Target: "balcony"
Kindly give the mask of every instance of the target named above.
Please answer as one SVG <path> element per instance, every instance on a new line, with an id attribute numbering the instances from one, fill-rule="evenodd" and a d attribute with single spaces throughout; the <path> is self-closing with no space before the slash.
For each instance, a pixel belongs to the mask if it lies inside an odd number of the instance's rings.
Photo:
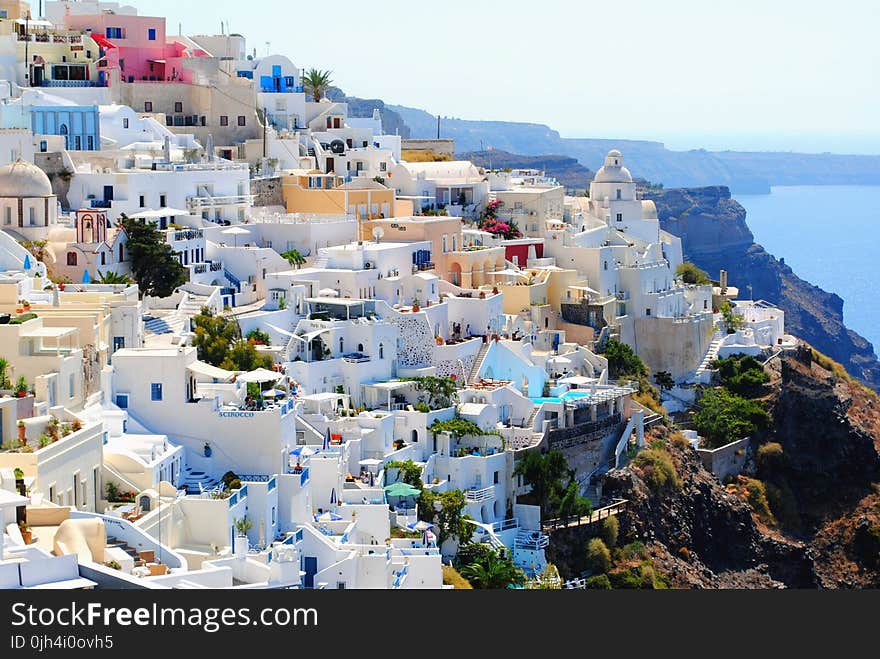
<path id="1" fill-rule="evenodd" d="M 199 229 L 193 229 L 191 230 L 182 230 L 169 232 L 173 242 L 177 242 L 201 239 L 203 238 L 203 231 Z"/>
<path id="2" fill-rule="evenodd" d="M 252 204 L 256 195 L 232 195 L 230 196 L 208 197 L 189 197 L 187 200 L 187 209 L 191 212 L 197 214 L 205 210 L 227 207 L 242 206 L 248 206 Z"/>
<path id="3" fill-rule="evenodd" d="M 468 503 L 479 503 L 492 500 L 495 498 L 495 490 L 494 485 L 480 489 L 471 489 L 465 491 L 465 498 Z"/>
<path id="4" fill-rule="evenodd" d="M 89 199 L 90 204 L 90 208 L 95 209 L 107 209 L 111 208 L 112 200 L 100 199 Z"/>

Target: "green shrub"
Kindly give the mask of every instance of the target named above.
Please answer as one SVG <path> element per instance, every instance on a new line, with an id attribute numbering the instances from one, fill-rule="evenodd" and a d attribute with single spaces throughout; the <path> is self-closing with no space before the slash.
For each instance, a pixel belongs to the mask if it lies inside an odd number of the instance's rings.
<path id="1" fill-rule="evenodd" d="M 606 574 L 590 576 L 586 581 L 585 586 L 588 589 L 594 589 L 611 590 L 612 588 L 611 582 Z"/>
<path id="2" fill-rule="evenodd" d="M 762 363 L 752 356 L 736 355 L 725 359 L 716 361 L 713 366 L 718 369 L 722 385 L 730 391 L 738 395 L 748 398 L 760 396 L 764 393 L 764 385 L 770 381 L 770 376 L 764 370 Z"/>
<path id="3" fill-rule="evenodd" d="M 756 457 L 756 463 L 759 475 L 764 479 L 771 478 L 775 474 L 779 474 L 783 469 L 785 462 L 785 457 L 783 448 L 780 443 L 770 442 L 759 447 Z"/>
<path id="4" fill-rule="evenodd" d="M 676 276 L 681 277 L 685 284 L 698 285 L 710 285 L 711 281 L 707 273 L 694 264 L 689 262 L 685 262 L 678 266 L 676 270 Z"/>
<path id="5" fill-rule="evenodd" d="M 442 565 L 443 585 L 452 585 L 456 589 L 468 590 L 473 589 L 473 587 L 468 580 L 463 577 L 452 565 Z"/>
<path id="6" fill-rule="evenodd" d="M 783 482 L 769 483 L 766 483 L 766 493 L 770 509 L 781 527 L 786 530 L 797 531 L 801 526 L 801 520 L 796 498 L 787 483 Z"/>
<path id="7" fill-rule="evenodd" d="M 586 556 L 589 569 L 596 573 L 607 573 L 611 567 L 611 555 L 609 549 L 601 539 L 597 538 L 593 538 L 588 543 Z"/>
<path id="8" fill-rule="evenodd" d="M 748 503 L 761 521 L 770 526 L 776 526 L 776 520 L 771 510 L 767 497 L 767 490 L 765 484 L 759 480 L 751 479 L 747 479 L 746 486 Z"/>
<path id="9" fill-rule="evenodd" d="M 609 549 L 613 549 L 617 544 L 619 532 L 619 522 L 616 516 L 612 516 L 605 519 L 602 524 L 601 535 L 603 541 Z"/>
<path id="10" fill-rule="evenodd" d="M 705 438 L 711 448 L 717 448 L 751 435 L 758 429 L 766 427 L 770 423 L 770 418 L 763 404 L 759 401 L 746 399 L 723 388 L 706 390 L 696 405 L 696 412 L 693 417 L 694 428 Z"/>
<path id="11" fill-rule="evenodd" d="M 621 559 L 625 561 L 630 561 L 638 559 L 644 560 L 648 558 L 648 553 L 644 544 L 640 541 L 635 541 L 628 544 L 621 548 Z"/>
<path id="12" fill-rule="evenodd" d="M 603 355 L 608 361 L 609 377 L 613 379 L 620 379 L 626 377 L 631 377 L 634 379 L 638 376 L 646 376 L 648 372 L 646 367 L 642 360 L 638 357 L 630 346 L 614 339 L 610 339 L 606 342 Z"/>
<path id="13" fill-rule="evenodd" d="M 669 453 L 664 449 L 652 448 L 641 452 L 636 457 L 633 464 L 638 470 L 642 478 L 651 490 L 656 494 L 668 488 L 679 488 L 682 483 Z"/>

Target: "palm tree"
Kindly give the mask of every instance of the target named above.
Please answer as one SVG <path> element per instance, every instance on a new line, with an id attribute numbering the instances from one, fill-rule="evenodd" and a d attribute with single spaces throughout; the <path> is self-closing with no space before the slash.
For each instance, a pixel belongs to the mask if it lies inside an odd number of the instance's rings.
<path id="1" fill-rule="evenodd" d="M 301 254 L 298 250 L 294 249 L 283 253 L 280 255 L 284 258 L 293 266 L 297 268 L 305 264 L 306 260 Z"/>
<path id="2" fill-rule="evenodd" d="M 7 370 L 9 363 L 7 359 L 0 357 L 0 389 L 7 390 L 12 389 L 12 384 L 9 380 L 7 374 Z"/>
<path id="3" fill-rule="evenodd" d="M 131 278 L 127 275 L 118 273 L 111 271 L 107 271 L 99 274 L 98 282 L 101 284 L 128 284 L 132 283 Z"/>
<path id="4" fill-rule="evenodd" d="M 332 73 L 330 70 L 324 71 L 312 68 L 307 71 L 302 79 L 303 85 L 307 93 L 311 94 L 314 102 L 319 102 L 324 94 L 328 91 L 333 82 L 331 77 Z"/>
<path id="5" fill-rule="evenodd" d="M 476 589 L 503 589 L 513 585 L 521 585 L 525 579 L 523 572 L 512 563 L 509 558 L 501 557 L 496 551 L 490 551 L 478 560 L 468 564 L 460 570 L 460 574 L 466 578 Z"/>

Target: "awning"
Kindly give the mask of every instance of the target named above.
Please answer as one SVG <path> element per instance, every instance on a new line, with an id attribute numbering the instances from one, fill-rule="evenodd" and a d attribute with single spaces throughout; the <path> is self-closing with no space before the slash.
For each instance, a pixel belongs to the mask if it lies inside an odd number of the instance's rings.
<path id="1" fill-rule="evenodd" d="M 407 483 L 402 482 L 399 482 L 389 485 L 384 488 L 386 496 L 401 497 L 418 496 L 422 493 L 420 490 Z"/>
<path id="2" fill-rule="evenodd" d="M 244 383 L 257 383 L 276 382 L 285 377 L 280 373 L 261 368 L 238 376 L 236 381 Z"/>
<path id="3" fill-rule="evenodd" d="M 234 372 L 219 368 L 207 363 L 199 361 L 195 361 L 187 368 L 191 371 L 200 375 L 214 379 L 224 381 L 229 381 L 234 376 Z"/>
<path id="4" fill-rule="evenodd" d="M 164 59 L 149 59 L 146 61 L 160 64 L 166 64 L 166 60 Z"/>
<path id="5" fill-rule="evenodd" d="M 313 331 L 302 335 L 296 335 L 299 339 L 305 342 L 310 342 L 318 336 L 331 331 L 328 327 L 320 330 Z"/>
<path id="6" fill-rule="evenodd" d="M 77 328 L 65 327 L 42 327 L 26 331 L 21 334 L 21 338 L 53 338 L 57 339 L 76 334 L 78 330 Z"/>

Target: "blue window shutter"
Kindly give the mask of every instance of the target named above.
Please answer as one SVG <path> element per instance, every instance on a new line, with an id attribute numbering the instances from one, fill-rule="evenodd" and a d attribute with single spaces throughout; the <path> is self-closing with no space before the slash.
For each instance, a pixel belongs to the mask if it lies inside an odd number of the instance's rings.
<path id="1" fill-rule="evenodd" d="M 273 65 L 272 70 L 272 77 L 280 77 L 282 74 L 281 66 L 279 65 Z"/>
<path id="2" fill-rule="evenodd" d="M 273 81 L 272 77 L 268 76 L 261 76 L 261 87 L 263 91 L 273 91 Z"/>

